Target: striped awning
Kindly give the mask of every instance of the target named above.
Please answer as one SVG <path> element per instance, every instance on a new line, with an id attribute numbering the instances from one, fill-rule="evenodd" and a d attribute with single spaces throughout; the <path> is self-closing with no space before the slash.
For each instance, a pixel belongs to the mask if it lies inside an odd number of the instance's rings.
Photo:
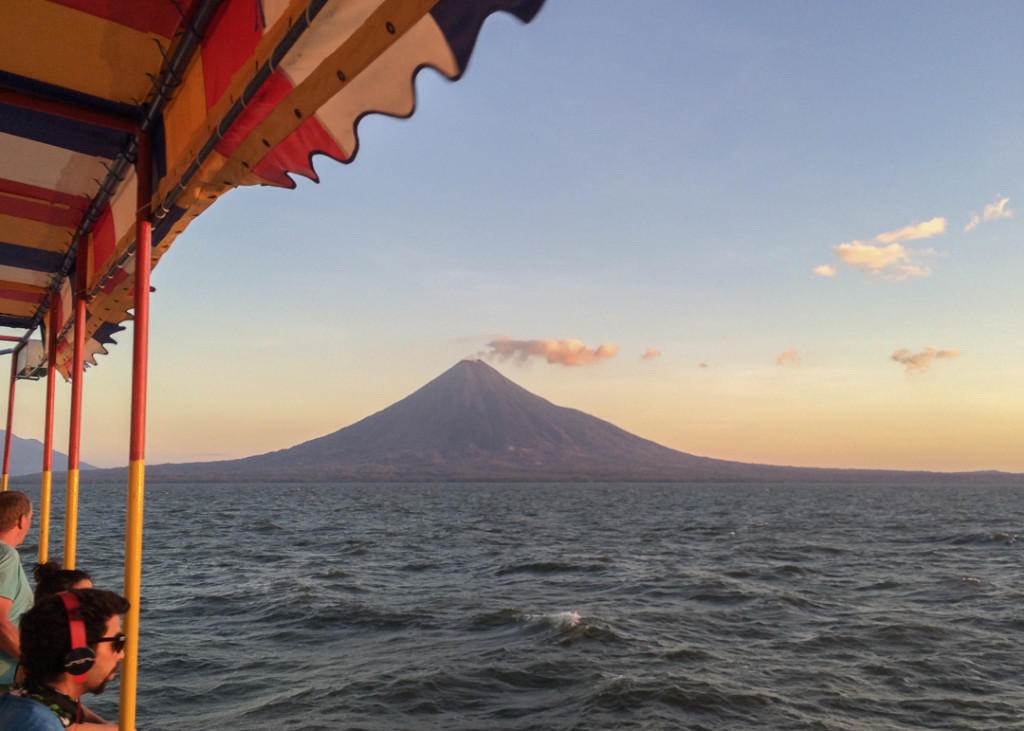
<path id="1" fill-rule="evenodd" d="M 92 363 L 131 316 L 136 198 L 135 160 L 140 132 L 152 140 L 154 177 L 152 183 L 153 260 L 154 265 L 180 233 L 224 192 L 235 186 L 257 184 L 294 187 L 293 174 L 315 179 L 314 154 L 350 162 L 358 148 L 357 125 L 370 112 L 409 117 L 414 109 L 414 74 L 429 66 L 453 80 L 462 75 L 484 20 L 495 11 L 508 11 L 527 23 L 538 11 L 544 0 L 17 0 L 0 3 L 0 326 L 35 331 L 54 307 L 60 324 L 57 365 L 66 376 L 72 351 L 68 334 L 76 292 L 84 292 L 88 302 L 86 360 Z"/>

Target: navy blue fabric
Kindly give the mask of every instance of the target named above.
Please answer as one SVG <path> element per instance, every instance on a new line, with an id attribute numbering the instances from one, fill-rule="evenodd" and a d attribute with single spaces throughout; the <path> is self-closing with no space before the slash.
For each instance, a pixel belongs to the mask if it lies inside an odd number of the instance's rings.
<path id="1" fill-rule="evenodd" d="M 11 244 L 0 241 L 0 260 L 4 265 L 44 272 L 55 272 L 63 260 L 63 253 L 38 250 L 33 248 Z"/>
<path id="2" fill-rule="evenodd" d="M 430 12 L 447 39 L 457 60 L 461 74 L 465 69 L 484 21 L 491 14 L 498 11 L 510 12 L 524 22 L 529 22 L 542 7 L 544 0 L 477 0 L 471 4 L 461 0 L 440 0 Z"/>
<path id="3" fill-rule="evenodd" d="M 169 232 L 174 225 L 181 219 L 186 210 L 176 206 L 172 206 L 166 215 L 154 224 L 152 232 L 152 246 L 158 245 Z"/>
<path id="4" fill-rule="evenodd" d="M 0 132 L 69 150 L 73 152 L 110 159 L 114 159 L 122 150 L 129 140 L 127 133 L 16 106 L 0 104 Z"/>

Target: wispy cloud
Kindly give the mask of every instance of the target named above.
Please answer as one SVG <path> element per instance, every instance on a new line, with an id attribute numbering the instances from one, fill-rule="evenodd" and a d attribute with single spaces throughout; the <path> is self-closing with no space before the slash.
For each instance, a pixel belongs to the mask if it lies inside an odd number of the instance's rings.
<path id="1" fill-rule="evenodd" d="M 641 359 L 646 360 L 651 360 L 656 359 L 661 357 L 661 352 L 653 347 L 648 347 L 645 352 L 641 355 Z"/>
<path id="2" fill-rule="evenodd" d="M 775 361 L 776 365 L 781 365 L 787 362 L 795 362 L 799 360 L 799 352 L 793 349 L 791 349 L 784 352 L 777 357 Z"/>
<path id="3" fill-rule="evenodd" d="M 906 366 L 908 371 L 925 371 L 937 360 L 958 358 L 961 354 L 957 349 L 946 349 L 942 350 L 932 347 L 926 347 L 922 352 L 913 353 L 908 349 L 901 349 L 894 351 L 890 359 Z"/>
<path id="4" fill-rule="evenodd" d="M 981 222 L 1013 217 L 1013 211 L 1008 207 L 1009 201 L 1009 197 L 999 198 L 993 203 L 986 206 L 981 216 L 975 213 L 971 213 L 970 220 L 964 230 L 966 232 L 975 229 Z"/>
<path id="5" fill-rule="evenodd" d="M 518 363 L 523 364 L 531 357 L 542 357 L 549 363 L 567 366 L 581 366 L 614 357 L 618 352 L 618 346 L 611 344 L 603 344 L 595 349 L 575 339 L 551 340 L 538 339 L 532 340 L 515 340 L 507 338 L 497 338 L 486 344 L 490 350 L 485 356 L 502 360 L 514 359 Z"/>
<path id="6" fill-rule="evenodd" d="M 871 276 L 897 281 L 913 277 L 928 276 L 932 271 L 920 262 L 923 257 L 936 255 L 935 249 L 913 249 L 903 246 L 901 242 L 924 239 L 945 233 L 947 222 L 945 218 L 937 217 L 928 221 L 907 226 L 897 230 L 883 233 L 866 242 L 857 240 L 833 246 L 833 251 L 839 265 L 859 270 Z M 813 270 L 816 275 L 831 277 L 836 276 L 837 268 L 831 265 L 821 265 Z"/>
<path id="7" fill-rule="evenodd" d="M 876 236 L 873 243 L 886 244 L 930 238 L 936 235 L 945 233 L 947 222 L 945 218 L 937 217 L 929 221 L 912 225 Z"/>

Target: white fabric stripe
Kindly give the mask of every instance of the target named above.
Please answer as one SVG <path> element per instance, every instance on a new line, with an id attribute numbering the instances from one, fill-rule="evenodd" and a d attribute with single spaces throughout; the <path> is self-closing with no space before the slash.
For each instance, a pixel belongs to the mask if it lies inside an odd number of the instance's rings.
<path id="1" fill-rule="evenodd" d="M 331 0 L 319 12 L 313 24 L 295 44 L 279 67 L 295 87 L 306 79 L 322 62 L 324 58 L 338 49 L 381 3 L 381 0 Z"/>
<path id="2" fill-rule="evenodd" d="M 0 157 L 3 161 L 3 177 L 12 181 L 79 196 L 93 197 L 98 189 L 98 180 L 104 180 L 107 174 L 106 159 L 75 153 L 49 145 L 6 134 L 0 132 Z"/>
<path id="3" fill-rule="evenodd" d="M 137 205 L 137 181 L 134 166 L 118 190 L 111 204 L 114 227 L 115 241 L 119 242 L 123 237 L 134 229 L 135 223 L 135 213 Z"/>
<path id="4" fill-rule="evenodd" d="M 41 287 L 48 287 L 52 280 L 52 274 L 46 272 L 42 272 L 4 265 L 0 265 L 0 281 L 5 281 Z"/>
<path id="5" fill-rule="evenodd" d="M 72 288 L 69 279 L 65 278 L 62 283 L 59 294 L 62 303 L 61 310 L 61 322 L 58 331 L 64 327 L 72 318 L 74 313 L 73 308 Z"/>
<path id="6" fill-rule="evenodd" d="M 405 117 L 412 113 L 415 103 L 415 92 L 412 75 L 417 68 L 423 65 L 433 66 L 450 78 L 458 74 L 458 65 L 445 37 L 431 16 L 426 15 L 369 67 L 323 106 L 315 116 L 346 153 L 351 153 L 356 147 L 355 121 L 358 116 L 369 111 Z"/>

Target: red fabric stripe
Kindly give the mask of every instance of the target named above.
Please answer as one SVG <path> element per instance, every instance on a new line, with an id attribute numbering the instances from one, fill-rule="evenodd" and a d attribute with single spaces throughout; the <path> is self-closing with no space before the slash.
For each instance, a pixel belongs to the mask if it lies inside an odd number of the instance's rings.
<path id="1" fill-rule="evenodd" d="M 40 293 L 4 288 L 0 288 L 0 299 L 4 299 L 39 304 L 45 299 L 45 293 Z"/>
<path id="2" fill-rule="evenodd" d="M 228 0 L 217 12 L 202 44 L 202 57 L 207 109 L 217 103 L 229 85 L 233 76 L 252 55 L 262 35 L 262 17 L 257 11 L 257 3 L 252 0 Z"/>
<path id="3" fill-rule="evenodd" d="M 184 22 L 184 18 L 190 18 L 198 0 L 176 0 L 176 4 L 181 8 L 181 14 L 169 0 L 51 0 L 49 1 L 96 16 L 145 33 L 154 33 L 169 39 Z"/>
<path id="4" fill-rule="evenodd" d="M 0 178 L 0 194 L 10 194 L 52 203 L 57 203 L 84 211 L 88 208 L 90 202 L 88 198 L 48 189 L 11 180 Z"/>
<path id="5" fill-rule="evenodd" d="M 246 138 L 279 104 L 294 88 L 288 79 L 278 70 L 273 73 L 261 87 L 254 99 L 248 104 L 216 147 L 217 151 L 229 158 L 237 148 Z"/>
<path id="6" fill-rule="evenodd" d="M 81 213 L 67 208 L 0 195 L 0 214 L 13 216 L 41 223 L 72 229 L 76 227 L 81 217 Z"/>
<path id="7" fill-rule="evenodd" d="M 114 250 L 116 245 L 116 239 L 112 212 L 108 203 L 94 225 L 92 236 L 92 260 L 91 273 L 96 274 L 102 264 Z"/>
<path id="8" fill-rule="evenodd" d="M 311 156 L 314 152 L 326 154 L 339 161 L 347 160 L 349 156 L 337 144 L 315 117 L 311 117 L 290 134 L 285 140 L 268 153 L 254 169 L 254 173 L 267 180 L 289 187 L 294 187 L 294 182 L 284 173 L 289 172 L 303 175 L 313 180 L 319 181 L 311 162 Z"/>

